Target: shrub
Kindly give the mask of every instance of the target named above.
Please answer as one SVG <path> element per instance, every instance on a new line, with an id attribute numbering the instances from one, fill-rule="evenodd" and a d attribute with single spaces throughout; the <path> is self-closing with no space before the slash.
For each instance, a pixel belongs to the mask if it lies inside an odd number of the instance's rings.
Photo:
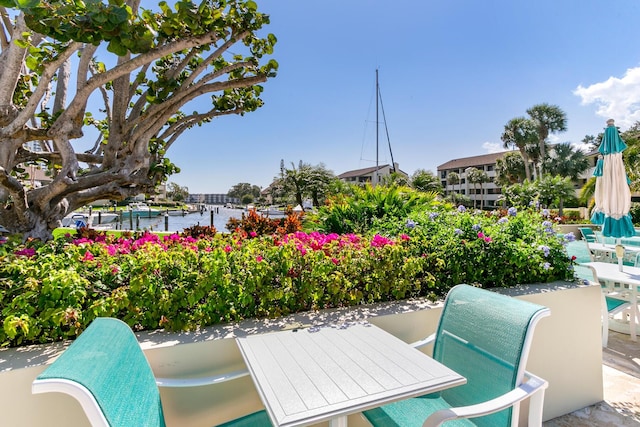
<path id="1" fill-rule="evenodd" d="M 29 241 L 25 245 L 13 238 L 0 246 L 0 310 L 4 319 L 0 333 L 0 346 L 9 346 L 56 341 L 77 336 L 97 316 L 116 316 L 137 330 L 147 329 L 190 330 L 218 323 L 257 317 L 276 317 L 296 312 L 425 296 L 432 299 L 443 297 L 450 287 L 463 282 L 489 287 L 553 281 L 572 278 L 571 263 L 563 249 L 564 238 L 558 238 L 545 211 L 474 212 L 433 203 L 430 210 L 411 211 L 408 219 L 397 216 L 374 222 L 380 233 L 366 235 L 307 232 L 285 233 L 286 221 L 278 227 L 276 233 L 251 236 L 249 227 L 233 234 L 189 233 L 164 236 L 148 233 L 120 236 L 85 232 L 46 243 Z"/>

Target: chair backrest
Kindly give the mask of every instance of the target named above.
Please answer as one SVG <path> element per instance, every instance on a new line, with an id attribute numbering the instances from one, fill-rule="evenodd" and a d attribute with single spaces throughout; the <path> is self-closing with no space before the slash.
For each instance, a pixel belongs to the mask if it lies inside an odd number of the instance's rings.
<path id="1" fill-rule="evenodd" d="M 53 364 L 37 377 L 33 384 L 33 392 L 65 391 L 78 399 L 93 426 L 104 425 L 115 427 L 145 426 L 150 427 L 164 427 L 165 423 L 159 392 L 153 373 L 131 329 L 121 320 L 110 318 L 97 318 L 91 324 Z M 81 393 L 79 397 L 76 389 L 91 393 L 85 398 Z"/>
<path id="2" fill-rule="evenodd" d="M 549 308 L 467 285 L 458 285 L 451 289 L 447 296 L 436 334 L 433 353 L 434 358 L 467 378 L 467 384 L 442 391 L 441 396 L 451 405 L 455 407 L 476 404 L 499 396 L 519 386 L 522 382 L 534 327 L 539 319 L 550 314 Z M 512 407 L 494 414 L 472 419 L 479 426 L 511 426 L 513 412 Z"/>
<path id="3" fill-rule="evenodd" d="M 578 228 L 582 236 L 582 238 L 588 242 L 592 242 L 593 243 L 598 241 L 595 233 L 592 228 L 586 227 L 580 227 Z"/>

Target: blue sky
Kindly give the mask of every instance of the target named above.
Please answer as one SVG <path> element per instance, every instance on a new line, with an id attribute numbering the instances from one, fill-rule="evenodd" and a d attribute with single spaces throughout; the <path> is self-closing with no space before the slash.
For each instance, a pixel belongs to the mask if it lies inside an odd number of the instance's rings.
<path id="1" fill-rule="evenodd" d="M 263 108 L 242 117 L 224 117 L 183 134 L 167 154 L 183 171 L 168 180 L 189 188 L 191 193 L 225 193 L 235 184 L 243 181 L 266 188 L 278 173 L 281 158 L 288 167 L 301 161 L 315 165 L 322 163 L 336 174 L 375 165 L 375 70 L 379 69 L 379 82 L 394 159 L 408 175 L 419 169 L 433 170 L 451 159 L 502 151 L 500 136 L 509 119 L 526 114 L 526 109 L 538 103 L 556 104 L 567 113 L 568 131 L 553 137 L 551 141 L 579 143 L 585 136 L 602 132 L 607 118 L 614 118 L 623 131 L 640 118 L 640 0 L 538 0 L 534 2 L 507 0 L 388 1 L 370 0 L 256 0 L 260 10 L 270 15 L 271 23 L 266 30 L 279 38 L 272 57 L 280 63 L 278 76 L 264 84 Z M 391 162 L 383 125 L 380 129 L 379 164 Z"/>

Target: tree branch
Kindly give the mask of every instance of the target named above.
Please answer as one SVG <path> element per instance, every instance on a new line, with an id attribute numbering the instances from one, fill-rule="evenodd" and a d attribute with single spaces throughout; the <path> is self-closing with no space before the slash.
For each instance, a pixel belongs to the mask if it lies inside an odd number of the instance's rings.
<path id="1" fill-rule="evenodd" d="M 38 85 L 29 98 L 27 104 L 12 121 L 3 128 L 0 128 L 0 136 L 8 136 L 14 133 L 25 125 L 29 119 L 33 116 L 38 105 L 57 69 L 75 52 L 83 45 L 80 43 L 71 43 L 58 57 L 57 59 L 43 66 L 43 70 L 39 77 Z M 3 79 L 0 76 L 0 81 Z"/>
<path id="2" fill-rule="evenodd" d="M 213 43 L 216 39 L 215 33 L 208 33 L 202 36 L 190 38 L 169 43 L 137 56 L 126 62 L 118 65 L 111 69 L 90 78 L 83 86 L 79 87 L 75 97 L 71 102 L 67 110 L 60 115 L 50 130 L 54 133 L 63 132 L 68 126 L 68 120 L 75 118 L 86 101 L 96 88 L 107 83 L 115 80 L 121 76 L 127 75 L 148 63 L 159 58 L 172 54 L 176 52 L 205 44 Z"/>

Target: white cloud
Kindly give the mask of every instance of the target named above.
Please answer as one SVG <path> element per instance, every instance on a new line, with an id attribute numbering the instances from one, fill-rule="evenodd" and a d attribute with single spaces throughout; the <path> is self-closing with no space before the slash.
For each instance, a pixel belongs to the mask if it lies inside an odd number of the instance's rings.
<path id="1" fill-rule="evenodd" d="M 482 144 L 482 148 L 486 150 L 488 154 L 489 153 L 496 153 L 504 151 L 503 145 L 499 143 L 485 142 Z"/>
<path id="2" fill-rule="evenodd" d="M 586 87 L 580 85 L 573 93 L 582 98 L 582 104 L 596 104 L 598 107 L 596 113 L 606 119 L 612 118 L 616 120 L 616 125 L 622 128 L 628 127 L 640 120 L 640 67 L 628 69 L 622 78 L 615 77 L 611 77 L 605 81 L 593 84 Z"/>

